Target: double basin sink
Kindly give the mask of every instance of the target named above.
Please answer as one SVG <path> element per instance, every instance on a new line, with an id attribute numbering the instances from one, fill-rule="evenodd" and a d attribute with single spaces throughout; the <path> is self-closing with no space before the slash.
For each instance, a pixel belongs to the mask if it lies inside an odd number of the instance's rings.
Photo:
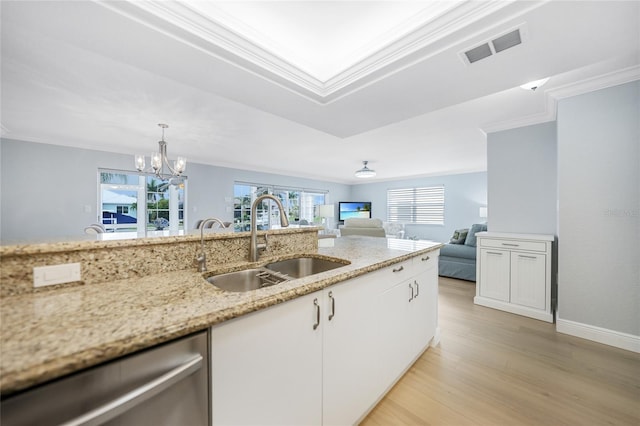
<path id="1" fill-rule="evenodd" d="M 278 284 L 285 281 L 304 277 L 328 271 L 348 265 L 350 262 L 340 259 L 330 259 L 310 256 L 308 255 L 269 263 L 261 267 L 251 268 L 233 272 L 215 275 L 206 278 L 207 281 L 222 290 L 232 292 L 244 292 L 258 289 Z"/>

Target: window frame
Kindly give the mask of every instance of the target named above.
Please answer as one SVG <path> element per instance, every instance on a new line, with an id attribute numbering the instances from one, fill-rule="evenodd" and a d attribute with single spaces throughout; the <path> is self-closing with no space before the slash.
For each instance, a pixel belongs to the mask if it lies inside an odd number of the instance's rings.
<path id="1" fill-rule="evenodd" d="M 97 222 L 106 225 L 108 231 L 119 232 L 127 232 L 134 231 L 140 234 L 159 229 L 152 220 L 158 217 L 159 212 L 166 212 L 163 216 L 169 216 L 169 229 L 183 231 L 187 229 L 187 190 L 188 176 L 182 175 L 183 181 L 179 189 L 167 184 L 171 176 L 164 175 L 159 179 L 155 174 L 135 171 L 102 168 L 98 168 L 97 175 Z M 137 192 L 136 220 L 135 231 L 133 226 L 110 224 L 105 223 L 103 216 L 103 190 L 111 188 L 129 190 Z M 168 209 L 149 208 L 149 194 L 159 194 L 163 198 L 168 199 Z M 137 176 L 137 183 L 130 182 L 126 177 L 123 183 L 109 182 L 109 176 L 115 177 L 119 175 L 131 177 Z M 150 182 L 154 180 L 158 191 L 149 191 Z M 160 191 L 161 185 L 166 187 Z"/>
<path id="2" fill-rule="evenodd" d="M 234 232 L 240 232 L 249 230 L 251 221 L 250 214 L 250 208 L 254 200 L 259 196 L 266 193 L 277 196 L 281 201 L 291 224 L 296 224 L 296 221 L 305 220 L 309 223 L 317 222 L 320 218 L 316 206 L 313 202 L 317 197 L 322 197 L 323 201 L 317 204 L 325 204 L 329 190 L 300 188 L 283 185 L 263 184 L 240 181 L 234 181 Z M 276 204 L 271 204 L 271 211 L 267 212 L 267 199 L 262 206 L 258 206 L 257 211 L 259 217 L 267 218 L 269 223 L 263 224 L 264 220 L 258 223 L 259 227 L 265 226 L 270 230 L 274 225 L 279 226 L 279 215 Z M 249 187 L 249 193 L 240 194 L 239 187 Z"/>
<path id="3" fill-rule="evenodd" d="M 387 190 L 387 221 L 392 222 L 409 223 L 423 225 L 434 225 L 443 226 L 445 219 L 445 189 L 444 185 L 429 185 L 431 186 L 411 187 L 395 188 Z"/>

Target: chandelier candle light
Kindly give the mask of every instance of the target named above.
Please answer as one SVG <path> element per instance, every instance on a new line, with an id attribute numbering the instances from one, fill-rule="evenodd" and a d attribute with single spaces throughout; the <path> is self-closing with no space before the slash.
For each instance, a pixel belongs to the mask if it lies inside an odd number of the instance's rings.
<path id="1" fill-rule="evenodd" d="M 147 172 L 153 172 L 157 177 L 162 179 L 164 167 L 166 165 L 172 176 L 179 176 L 186 170 L 186 158 L 179 156 L 174 162 L 173 168 L 170 164 L 167 155 L 167 145 L 164 139 L 164 130 L 170 126 L 166 124 L 161 123 L 157 125 L 162 128 L 162 140 L 158 142 L 159 146 L 159 151 L 151 154 L 151 169 Z M 136 168 L 140 173 L 145 171 L 146 164 L 144 155 L 135 155 L 135 164 Z"/>

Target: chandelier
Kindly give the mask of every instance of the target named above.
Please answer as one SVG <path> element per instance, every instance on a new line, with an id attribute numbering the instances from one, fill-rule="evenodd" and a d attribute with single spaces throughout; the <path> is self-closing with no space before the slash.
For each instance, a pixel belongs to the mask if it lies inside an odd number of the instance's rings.
<path id="1" fill-rule="evenodd" d="M 367 167 L 368 161 L 363 161 L 363 168 L 356 171 L 355 173 L 355 177 L 362 178 L 368 178 L 376 176 L 376 174 L 375 170 L 370 169 Z"/>
<path id="2" fill-rule="evenodd" d="M 146 165 L 145 156 L 143 155 L 135 155 L 135 163 L 136 169 L 140 172 L 153 172 L 157 178 L 163 179 L 165 165 L 173 177 L 179 176 L 186 170 L 186 158 L 179 156 L 174 162 L 172 167 L 168 160 L 167 151 L 167 144 L 164 139 L 164 130 L 170 126 L 166 124 L 161 123 L 157 125 L 162 128 L 162 139 L 158 142 L 159 146 L 159 151 L 151 154 L 150 163 L 151 161 L 151 169 L 145 170 Z"/>

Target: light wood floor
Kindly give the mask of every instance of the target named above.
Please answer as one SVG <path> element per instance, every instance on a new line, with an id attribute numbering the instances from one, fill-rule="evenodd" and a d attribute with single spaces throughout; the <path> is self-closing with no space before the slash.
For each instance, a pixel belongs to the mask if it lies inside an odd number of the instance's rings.
<path id="1" fill-rule="evenodd" d="M 363 426 L 390 425 L 627 425 L 640 425 L 640 355 L 555 332 L 555 325 L 492 309 L 474 305 L 475 283 L 440 277 L 439 294 L 439 323 L 441 330 L 441 344 L 425 352 L 407 373 L 362 422 Z"/>

